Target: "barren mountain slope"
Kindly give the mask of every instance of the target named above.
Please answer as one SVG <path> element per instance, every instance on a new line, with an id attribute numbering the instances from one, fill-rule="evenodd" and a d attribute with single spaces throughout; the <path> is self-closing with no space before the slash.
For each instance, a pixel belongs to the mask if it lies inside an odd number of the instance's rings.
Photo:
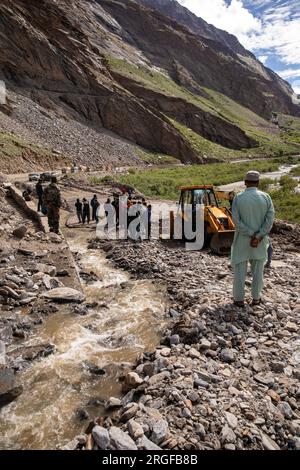
<path id="1" fill-rule="evenodd" d="M 77 162 L 97 165 L 107 163 L 138 164 L 140 151 L 131 142 L 154 152 L 162 152 L 186 162 L 200 162 L 216 157 L 193 143 L 186 129 L 190 129 L 203 140 L 205 148 L 209 142 L 221 147 L 217 158 L 228 149 L 238 150 L 256 148 L 261 144 L 260 133 L 252 132 L 250 128 L 260 121 L 260 128 L 266 128 L 265 141 L 271 141 L 277 130 L 269 122 L 257 117 L 257 113 L 269 119 L 271 111 L 280 111 L 286 114 L 298 113 L 298 107 L 292 103 L 288 89 L 276 80 L 272 80 L 265 69 L 257 74 L 245 61 L 254 61 L 251 54 L 238 55 L 225 43 L 201 37 L 172 19 L 133 1 L 98 0 L 33 0 L 30 4 L 24 0 L 2 0 L 0 8 L 0 79 L 5 80 L 11 99 L 9 117 L 0 111 L 0 130 L 18 132 L 22 126 L 21 135 L 26 139 L 26 131 L 42 145 L 61 150 Z M 124 74 L 112 67 L 112 58 L 159 76 L 161 80 L 169 80 L 171 87 L 178 86 L 179 93 L 165 91 L 163 82 L 151 89 L 139 80 L 136 73 Z M 232 105 L 237 108 L 236 113 L 247 114 L 246 125 L 229 112 Z M 119 137 L 127 140 L 120 147 Z M 247 107 L 255 111 L 251 114 Z"/>

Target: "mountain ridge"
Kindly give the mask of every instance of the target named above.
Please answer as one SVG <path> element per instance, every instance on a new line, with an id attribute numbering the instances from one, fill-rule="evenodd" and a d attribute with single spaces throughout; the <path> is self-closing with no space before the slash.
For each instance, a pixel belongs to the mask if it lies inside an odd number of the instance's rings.
<path id="1" fill-rule="evenodd" d="M 39 133 L 39 125 L 34 124 L 30 116 L 37 106 L 41 115 L 51 113 L 53 124 L 64 129 L 65 123 L 76 122 L 87 129 L 87 135 L 106 130 L 151 152 L 168 154 L 186 163 L 199 163 L 223 158 L 227 155 L 248 156 L 252 150 L 255 154 L 264 155 L 269 148 L 270 156 L 277 152 L 277 143 L 288 152 L 293 152 L 293 146 L 281 143 L 279 130 L 268 120 L 273 110 L 288 114 L 297 113 L 299 108 L 292 103 L 286 90 L 254 73 L 233 52 L 229 53 L 226 45 L 214 49 L 213 44 L 202 40 L 185 26 L 155 10 L 130 0 L 121 2 L 117 0 L 33 0 L 29 6 L 26 0 L 3 0 L 0 6 L 0 79 L 5 79 L 9 96 L 26 95 L 26 105 L 24 100 L 12 99 L 11 120 L 27 121 L 34 133 Z M 135 165 L 139 160 L 140 150 L 132 148 L 137 156 L 130 162 L 131 149 L 122 163 Z M 85 161 L 88 152 L 72 152 L 71 156 Z M 202 142 L 195 145 L 194 137 Z M 46 133 L 42 131 L 43 145 Z M 97 147 L 90 154 L 96 155 Z M 103 155 L 109 154 L 104 147 Z M 66 129 L 61 135 L 68 135 Z M 104 159 L 95 158 L 98 163 Z M 47 128 L 52 122 L 48 119 Z"/>

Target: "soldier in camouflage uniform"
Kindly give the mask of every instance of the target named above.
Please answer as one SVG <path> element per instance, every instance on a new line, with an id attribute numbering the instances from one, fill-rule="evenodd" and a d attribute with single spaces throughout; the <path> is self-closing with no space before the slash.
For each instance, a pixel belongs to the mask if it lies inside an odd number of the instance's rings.
<path id="1" fill-rule="evenodd" d="M 48 223 L 50 231 L 59 234 L 59 225 L 60 213 L 59 215 L 61 204 L 61 196 L 60 191 L 57 185 L 57 178 L 52 176 L 51 181 L 49 186 L 45 188 L 43 197 L 44 203 L 47 207 Z"/>

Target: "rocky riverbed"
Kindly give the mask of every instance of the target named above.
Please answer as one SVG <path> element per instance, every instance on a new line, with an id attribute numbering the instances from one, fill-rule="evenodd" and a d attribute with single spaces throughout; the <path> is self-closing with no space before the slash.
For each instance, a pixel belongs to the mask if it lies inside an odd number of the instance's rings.
<path id="1" fill-rule="evenodd" d="M 60 310 L 55 301 L 82 301 L 82 296 L 73 261 L 67 245 L 61 237 L 54 234 L 45 234 L 39 230 L 14 203 L 0 186 L 1 243 L 0 252 L 0 408 L 15 400 L 23 391 L 23 384 L 16 384 L 16 373 L 25 368 L 35 360 L 53 353 L 55 348 L 52 344 L 30 339 L 39 337 L 36 334 L 43 322 L 45 317 Z"/>
<path id="2" fill-rule="evenodd" d="M 159 346 L 155 351 L 143 353 L 137 362 L 134 370 L 124 374 L 123 383 L 124 399 L 111 398 L 106 404 L 108 416 L 92 422 L 87 432 L 70 443 L 69 448 L 106 449 L 268 449 L 300 449 L 300 357 L 299 240 L 299 227 L 276 222 L 272 238 L 275 250 L 272 270 L 266 271 L 263 305 L 239 309 L 232 305 L 231 291 L 232 274 L 228 259 L 216 257 L 207 252 L 186 252 L 183 246 L 155 241 L 139 243 L 94 241 L 91 246 L 105 251 L 108 258 L 120 268 L 130 272 L 134 278 L 148 278 L 156 280 L 157 289 L 166 284 L 171 306 L 169 313 L 170 320 Z"/>

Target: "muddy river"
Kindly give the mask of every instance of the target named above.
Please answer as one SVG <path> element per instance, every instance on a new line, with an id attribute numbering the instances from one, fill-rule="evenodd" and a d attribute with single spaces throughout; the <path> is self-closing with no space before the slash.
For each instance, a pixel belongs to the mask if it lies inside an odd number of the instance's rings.
<path id="1" fill-rule="evenodd" d="M 99 250 L 87 250 L 88 239 L 94 236 L 95 231 L 83 229 L 66 229 L 66 236 L 80 269 L 94 272 L 99 279 L 87 284 L 82 281 L 88 304 L 97 303 L 96 307 L 90 309 L 87 315 L 80 315 L 63 306 L 59 312 L 46 318 L 36 337 L 31 337 L 27 345 L 45 342 L 53 343 L 56 347 L 56 353 L 33 364 L 17 375 L 19 383 L 23 384 L 24 392 L 17 400 L 2 409 L 0 427 L 0 449 L 54 449 L 60 447 L 85 430 L 90 420 L 102 414 L 104 409 L 101 403 L 111 396 L 120 396 L 121 386 L 118 379 L 122 367 L 131 362 L 144 350 L 153 350 L 159 342 L 161 330 L 164 324 L 166 306 L 165 293 L 148 280 L 131 280 L 128 274 L 113 267 Z M 88 362 L 105 369 L 106 375 L 94 375 L 89 372 Z M 81 421 L 78 416 L 78 409 L 83 409 L 88 412 L 90 418 Z"/>

